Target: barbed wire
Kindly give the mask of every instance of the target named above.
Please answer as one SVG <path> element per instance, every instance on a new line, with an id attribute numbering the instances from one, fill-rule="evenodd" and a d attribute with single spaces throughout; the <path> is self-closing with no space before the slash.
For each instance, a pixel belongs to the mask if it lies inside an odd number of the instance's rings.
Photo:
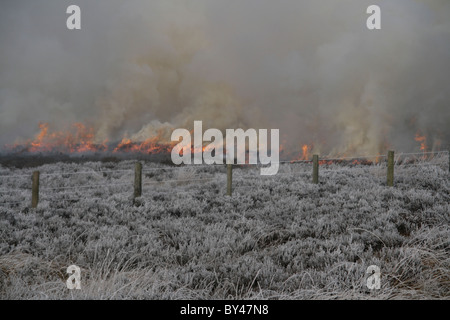
<path id="1" fill-rule="evenodd" d="M 156 193 L 156 192 L 151 193 L 151 192 L 146 194 L 151 197 L 152 196 L 156 196 L 161 194 L 165 196 L 172 195 L 184 194 L 188 194 L 193 196 L 197 196 L 199 194 L 197 194 L 193 191 L 179 191 L 172 193 L 160 192 Z M 151 190 L 155 190 L 153 189 L 148 189 Z"/>
<path id="2" fill-rule="evenodd" d="M 20 204 L 24 203 L 21 201 L 19 202 L 4 202 L 0 203 L 0 205 L 6 205 L 16 204 Z"/>
<path id="3" fill-rule="evenodd" d="M 125 172 L 129 172 L 134 170 L 132 169 L 117 169 L 119 170 L 115 170 L 93 171 L 75 172 L 71 172 L 65 173 L 67 172 L 53 173 L 42 173 L 39 175 L 44 176 L 53 176 L 68 175 L 87 174 L 106 173 Z"/>
<path id="4" fill-rule="evenodd" d="M 98 187 L 110 187 L 125 186 L 129 184 L 132 185 L 132 181 L 128 182 L 111 184 L 103 184 L 80 186 L 71 186 L 49 187 L 39 188 L 42 190 L 57 190 L 80 189 L 86 189 Z M 143 183 L 143 185 L 151 185 L 161 183 L 177 182 L 198 181 L 208 181 L 216 179 L 223 180 L 217 177 L 210 177 L 212 178 L 190 179 L 176 179 L 153 181 L 148 181 Z M 269 178 L 273 178 L 277 176 L 292 175 L 307 174 L 311 173 L 308 171 L 295 171 L 291 172 L 282 172 L 275 175 L 260 175 L 254 179 Z M 439 166 L 443 164 L 422 164 L 396 164 L 396 167 L 417 166 Z M 0 189 L 0 193 L 7 193 L 19 191 L 30 191 L 30 188 L 23 188 L 21 189 Z M 321 169 L 320 172 L 334 172 L 338 169 Z M 254 178 L 251 176 L 246 176 L 245 179 Z"/>
<path id="5" fill-rule="evenodd" d="M 385 155 L 368 155 L 364 156 L 357 156 L 349 157 L 331 158 L 320 158 L 319 156 L 319 161 L 325 160 L 324 161 L 334 160 L 338 161 L 336 160 L 356 159 L 371 158 L 384 157 L 388 157 Z"/>
<path id="6" fill-rule="evenodd" d="M 266 164 L 260 163 L 241 163 L 234 164 L 232 165 L 242 166 L 246 166 L 244 165 L 251 166 L 268 166 L 274 164 L 282 164 L 289 163 L 293 164 L 298 163 L 310 163 L 313 161 L 311 160 L 281 160 L 283 161 L 271 162 Z"/>
<path id="7" fill-rule="evenodd" d="M 54 192 L 50 194 L 58 196 L 73 195 L 79 195 L 81 191 L 71 192 L 62 191 L 60 192 Z M 108 191 L 99 190 L 95 192 L 107 193 Z M 44 192 L 41 194 L 45 195 L 49 194 Z M 44 191 L 48 191 L 52 189 L 46 189 L 48 190 L 44 190 Z M 83 188 L 86 189 L 90 189 L 88 188 Z M 75 186 L 74 189 L 76 189 Z M 63 189 L 66 190 L 68 189 Z"/>
<path id="8" fill-rule="evenodd" d="M 124 182 L 119 184 L 110 184 L 92 185 L 85 186 L 67 187 L 58 187 L 44 188 L 40 188 L 40 190 L 51 190 L 68 189 L 76 189 L 81 188 L 79 189 L 85 188 L 102 187 L 120 186 L 125 186 Z"/>
<path id="9" fill-rule="evenodd" d="M 67 175 L 90 174 L 104 173 L 127 172 L 133 171 L 133 169 L 118 169 L 116 170 L 95 170 L 91 171 L 71 172 L 41 173 L 40 176 L 56 176 Z M 169 166 L 149 168 L 142 170 L 142 172 L 147 172 L 157 170 L 171 170 L 187 168 L 198 168 L 208 166 L 208 167 L 215 166 L 223 166 L 227 164 L 218 164 L 214 163 L 212 164 L 198 164 L 175 166 Z M 371 155 L 353 156 L 347 157 L 327 158 L 323 158 L 319 157 L 319 161 L 334 161 L 354 159 L 375 158 L 386 158 L 388 155 L 377 154 L 379 155 Z M 255 166 L 256 165 L 269 165 L 273 164 L 296 163 L 311 163 L 313 160 L 297 159 L 292 159 L 290 160 L 283 160 L 266 164 L 258 163 L 254 164 L 250 163 L 236 164 L 240 166 L 249 165 Z M 408 155 L 440 154 L 446 154 L 450 152 L 446 150 L 444 151 L 416 152 L 414 153 L 405 153 L 401 152 L 396 154 L 397 157 Z M 0 178 L 7 178 L 26 177 L 32 174 L 22 174 L 18 175 L 14 174 L 15 175 L 0 175 Z"/>
<path id="10" fill-rule="evenodd" d="M 119 170 L 99 171 L 94 171 L 74 172 L 69 172 L 49 173 L 40 173 L 40 177 L 53 176 L 73 175 L 84 174 L 91 174 L 104 173 L 125 172 L 129 172 L 134 170 L 130 169 L 128 170 Z M 0 175 L 0 178 L 8 178 L 27 177 L 31 177 L 32 173 L 28 174 L 18 175 Z"/>
<path id="11" fill-rule="evenodd" d="M 142 170 L 142 172 L 158 170 L 162 169 L 166 170 L 179 169 L 186 168 L 190 168 L 211 167 L 224 166 L 227 164 L 220 164 L 212 163 L 214 164 L 209 164 L 203 163 L 205 164 L 197 164 L 179 165 L 173 166 L 161 167 L 147 168 Z"/>
<path id="12" fill-rule="evenodd" d="M 31 177 L 31 174 L 23 174 L 21 175 L 0 175 L 0 178 L 10 178 L 25 177 Z"/>
<path id="13" fill-rule="evenodd" d="M 439 151 L 435 152 L 425 152 L 403 153 L 396 153 L 395 168 L 406 167 L 437 166 L 443 166 L 439 163 L 398 163 L 401 157 L 411 155 L 438 154 L 448 154 L 450 151 Z M 57 190 L 90 189 L 100 187 L 123 187 L 129 184 L 132 185 L 132 181 L 128 182 L 109 184 L 101 184 L 78 186 L 45 187 L 40 189 L 44 191 L 49 190 L 53 191 Z M 132 172 L 134 169 L 119 169 L 117 170 L 98 170 L 75 172 L 41 173 L 41 176 L 57 176 L 87 174 L 112 173 L 121 172 Z M 210 178 L 190 179 L 174 179 L 154 181 L 147 181 L 141 184 L 144 187 L 151 185 L 169 183 L 201 181 L 210 181 L 215 179 L 221 181 L 226 179 L 215 177 Z M 306 175 L 311 173 L 308 171 L 296 171 L 292 172 L 281 172 L 271 176 L 259 175 L 258 177 L 248 176 L 241 176 L 235 182 L 243 181 L 241 179 L 267 179 L 288 175 L 292 176 L 299 175 Z M 223 166 L 226 164 L 195 164 L 189 165 L 148 168 L 142 171 L 143 173 L 156 170 L 167 170 L 191 168 L 198 168 L 208 166 Z M 333 161 L 357 159 L 372 158 L 385 158 L 387 155 L 365 155 L 365 156 L 330 158 L 319 158 L 319 164 L 322 165 L 321 161 Z M 313 160 L 281 160 L 283 161 L 273 162 L 270 164 L 309 164 Z M 24 191 L 30 191 L 30 188 L 10 189 L 2 188 L 0 193 L 5 194 Z M 14 174 L 12 175 L 0 175 L 0 178 L 30 177 L 32 174 Z M 370 168 L 386 168 L 386 163 L 377 161 Z M 245 163 L 236 165 L 241 166 L 253 166 L 257 167 L 267 165 L 260 163 L 255 164 Z M 335 172 L 340 169 L 320 169 L 320 172 Z M 78 194 L 78 192 L 65 192 L 57 194 L 63 196 L 69 194 Z"/>
<path id="14" fill-rule="evenodd" d="M 433 164 L 420 164 L 409 163 L 405 164 L 395 164 L 396 167 L 403 167 L 418 166 L 422 166 L 420 167 L 425 166 L 423 167 L 432 166 L 445 166 L 445 164 L 440 163 L 442 164 L 437 163 Z"/>
<path id="15" fill-rule="evenodd" d="M 194 179 L 185 179 L 167 180 L 155 181 L 145 182 L 141 185 L 154 184 L 168 182 L 177 182 L 194 181 L 205 181 L 210 180 L 217 179 L 215 176 L 214 178 L 210 178 Z"/>
<path id="16" fill-rule="evenodd" d="M 1 190 L 0 189 L 0 193 L 5 194 L 12 192 L 27 191 L 31 191 L 31 189 L 29 188 L 24 188 L 22 189 L 11 189 L 5 190 L 7 189 Z"/>
<path id="17" fill-rule="evenodd" d="M 444 151 L 427 152 L 410 153 L 405 153 L 399 152 L 398 155 L 415 155 L 432 154 L 443 154 L 448 153 L 450 152 L 446 150 Z"/>
<path id="18" fill-rule="evenodd" d="M 81 198 L 72 198 L 66 199 L 68 198 L 60 199 L 51 199 L 45 198 L 41 200 L 40 201 L 40 202 L 47 201 L 72 201 L 89 200 L 104 200 L 104 199 L 96 197 L 97 198 L 90 198 L 92 197 L 87 198 L 83 197 L 84 198 L 79 197 Z"/>
<path id="19" fill-rule="evenodd" d="M 310 163 L 313 161 L 311 160 L 284 160 L 277 162 L 281 164 L 284 163 Z M 275 163 L 277 163 L 276 161 Z"/>

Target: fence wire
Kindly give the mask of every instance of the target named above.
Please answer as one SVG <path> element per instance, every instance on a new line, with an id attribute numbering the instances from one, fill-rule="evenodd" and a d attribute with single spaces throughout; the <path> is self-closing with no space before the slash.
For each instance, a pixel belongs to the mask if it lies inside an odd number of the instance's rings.
<path id="1" fill-rule="evenodd" d="M 232 165 L 236 168 L 233 175 L 233 190 L 250 187 L 240 183 L 257 180 L 272 180 L 279 176 L 283 177 L 288 176 L 312 175 L 310 165 L 314 161 L 303 159 L 293 159 L 291 160 L 283 160 L 266 164 L 258 163 L 254 164 L 248 163 Z M 345 170 L 354 170 L 357 165 L 358 169 L 379 170 L 387 168 L 387 160 L 380 161 L 388 156 L 380 154 L 348 157 L 329 157 L 319 158 L 319 173 L 338 172 Z M 448 155 L 449 151 L 439 151 L 437 152 L 426 152 L 396 153 L 394 162 L 395 168 L 424 167 L 445 167 L 446 163 L 450 166 L 449 161 L 430 163 L 441 159 L 444 155 Z M 133 184 L 132 180 L 120 183 L 88 184 L 89 185 L 44 187 L 40 189 L 45 197 L 47 191 L 54 191 L 55 196 L 80 195 L 80 198 L 58 199 L 62 201 L 74 201 L 86 199 L 79 194 L 83 191 L 67 192 L 65 190 L 86 190 L 96 188 L 105 188 L 98 191 L 111 193 L 110 188 L 126 187 L 131 188 Z M 225 177 L 221 178 L 216 175 L 212 177 L 171 179 L 146 180 L 154 176 L 144 176 L 141 186 L 148 194 L 155 195 L 155 189 L 149 187 L 159 184 L 172 183 L 203 182 L 215 180 L 220 183 L 226 181 Z M 79 175 L 94 175 L 99 174 L 106 178 L 105 174 L 133 172 L 133 169 L 104 170 L 93 170 L 88 171 L 68 172 L 42 172 L 39 177 L 61 177 Z M 195 169 L 207 167 L 226 167 L 226 164 L 192 164 L 194 165 L 162 166 L 143 169 L 141 173 L 148 173 L 158 171 L 163 172 L 180 169 Z M 267 167 L 276 164 L 280 164 L 279 171 L 276 175 L 270 176 L 247 174 L 242 174 L 241 169 L 250 172 L 256 169 Z M 0 198 L 11 197 L 13 193 L 31 191 L 30 187 L 16 188 L 0 188 Z M 0 173 L 0 186 L 10 179 L 27 177 L 31 178 L 31 174 L 11 174 L 7 175 Z M 0 206 L 24 204 L 24 201 L 9 202 L 0 202 Z M 197 195 L 192 191 L 177 191 L 174 195 L 183 194 Z M 361 162 L 362 159 L 376 159 L 376 161 Z M 371 173 L 379 175 L 381 171 Z M 359 161 L 354 164 L 351 160 Z M 53 198 L 46 201 L 54 201 Z M 92 199 L 103 199 L 101 198 L 88 198 Z M 209 174 L 219 173 L 216 171 Z"/>

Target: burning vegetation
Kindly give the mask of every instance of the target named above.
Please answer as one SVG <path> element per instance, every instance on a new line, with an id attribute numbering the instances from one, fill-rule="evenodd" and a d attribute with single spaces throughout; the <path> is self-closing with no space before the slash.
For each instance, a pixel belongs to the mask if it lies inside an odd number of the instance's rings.
<path id="1" fill-rule="evenodd" d="M 108 155 L 170 155 L 172 148 L 178 143 L 175 141 L 169 141 L 164 137 L 164 133 L 160 131 L 150 138 L 140 141 L 127 137 L 122 138 L 119 142 L 111 142 L 106 139 L 100 143 L 96 137 L 94 128 L 85 125 L 78 122 L 72 125 L 66 130 L 58 131 L 52 130 L 49 123 L 39 123 L 39 131 L 33 139 L 16 143 L 11 145 L 5 145 L 4 150 L 8 155 L 27 154 L 31 155 L 36 154 L 47 155 L 56 154 L 73 155 L 94 154 L 107 156 Z M 327 156 L 319 161 L 319 165 L 329 165 L 335 163 L 342 163 L 354 165 L 368 165 L 380 163 L 384 158 L 376 155 L 370 158 L 360 157 L 353 157 L 356 155 L 345 153 L 334 153 Z M 287 147 L 286 140 L 280 144 L 280 155 L 281 159 L 287 159 L 291 161 L 311 161 L 313 154 L 318 153 L 315 148 L 314 144 L 302 144 L 300 148 L 296 149 Z M 427 143 L 427 137 L 419 129 L 414 137 L 417 147 L 417 151 L 423 152 L 424 154 L 431 150 Z M 191 149 L 192 154 L 205 151 L 206 145 L 197 150 L 192 144 Z M 432 151 L 440 151 L 441 142 L 433 143 Z M 389 147 L 390 146 L 386 146 L 386 151 Z M 182 153 L 187 150 L 181 150 Z"/>
<path id="2" fill-rule="evenodd" d="M 75 123 L 67 131 L 50 131 L 48 123 L 40 123 L 39 126 L 40 131 L 32 140 L 5 146 L 6 150 L 12 153 L 58 153 L 69 154 L 92 153 L 127 153 L 132 152 L 148 154 L 153 154 L 170 153 L 174 143 L 161 141 L 158 136 L 139 142 L 133 141 L 128 138 L 124 138 L 118 143 L 111 143 L 106 140 L 100 143 L 96 142 L 95 136 L 93 128 L 88 128 L 81 123 Z"/>

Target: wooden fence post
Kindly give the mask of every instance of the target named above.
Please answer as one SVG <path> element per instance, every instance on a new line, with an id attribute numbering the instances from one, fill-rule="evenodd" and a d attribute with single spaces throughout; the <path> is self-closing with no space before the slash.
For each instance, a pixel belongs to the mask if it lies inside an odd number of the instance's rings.
<path id="1" fill-rule="evenodd" d="M 317 155 L 313 155 L 313 175 L 312 179 L 314 184 L 318 184 L 319 182 L 319 156 Z"/>
<path id="2" fill-rule="evenodd" d="M 230 196 L 232 195 L 232 164 L 227 164 L 227 195 Z"/>
<path id="3" fill-rule="evenodd" d="M 39 201 L 39 180 L 40 172 L 38 171 L 34 171 L 32 175 L 32 196 L 31 207 L 36 209 Z"/>
<path id="4" fill-rule="evenodd" d="M 141 197 L 142 191 L 142 164 L 139 162 L 138 161 L 135 165 L 135 172 L 134 191 L 134 199 L 138 197 Z"/>
<path id="5" fill-rule="evenodd" d="M 392 187 L 394 184 L 394 151 L 388 151 L 387 166 L 387 186 L 388 186 Z"/>

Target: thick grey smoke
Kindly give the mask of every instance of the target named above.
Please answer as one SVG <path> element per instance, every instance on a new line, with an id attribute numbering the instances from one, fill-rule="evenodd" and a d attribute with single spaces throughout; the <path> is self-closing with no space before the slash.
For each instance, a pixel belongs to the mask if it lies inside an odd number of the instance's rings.
<path id="1" fill-rule="evenodd" d="M 194 120 L 204 120 L 204 128 L 279 128 L 284 149 L 300 151 L 303 144 L 313 145 L 319 153 L 377 154 L 390 147 L 403 151 L 418 150 L 419 143 L 413 140 L 416 133 L 426 135 L 428 148 L 449 147 L 450 137 L 450 0 L 370 0 L 309 0 L 287 1 L 258 0 L 126 1 L 112 0 L 31 1 L 3 1 L 0 15 L 0 146 L 32 138 L 38 131 L 38 122 L 48 122 L 51 129 L 60 130 L 75 122 L 81 122 L 94 128 L 97 141 L 116 141 L 125 136 L 137 141 L 161 134 L 168 140 L 172 129 L 181 127 L 192 128 Z M 366 28 L 367 6 L 378 3 L 382 10 L 382 30 L 370 31 Z M 72 3 L 81 7 L 81 30 L 66 30 L 66 9 Z"/>

